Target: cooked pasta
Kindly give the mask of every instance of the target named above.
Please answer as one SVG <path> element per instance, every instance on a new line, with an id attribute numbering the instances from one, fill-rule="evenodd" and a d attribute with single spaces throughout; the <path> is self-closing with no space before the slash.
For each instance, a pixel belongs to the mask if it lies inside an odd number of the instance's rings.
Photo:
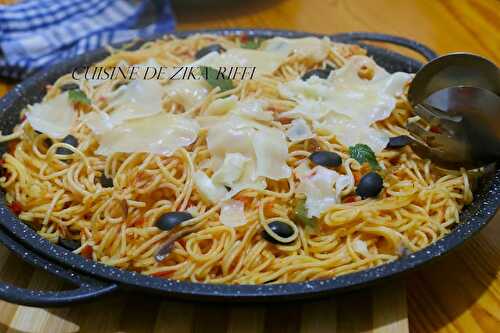
<path id="1" fill-rule="evenodd" d="M 110 49 L 111 55 L 93 67 L 162 66 L 170 68 L 183 65 L 215 67 L 229 61 L 229 65 L 256 66 L 256 76 L 247 80 L 233 79 L 229 87 L 217 86 L 205 79 L 197 80 L 88 80 L 65 75 L 49 86 L 43 102 L 29 107 L 21 113 L 22 120 L 12 133 L 0 137 L 9 147 L 2 160 L 3 174 L 0 180 L 12 209 L 41 236 L 100 263 L 159 277 L 208 283 L 248 284 L 283 283 L 331 278 L 383 264 L 424 248 L 449 232 L 459 220 L 459 211 L 473 199 L 467 172 L 443 170 L 414 154 L 410 146 L 386 148 L 389 138 L 406 135 L 405 125 L 412 112 L 403 92 L 412 76 L 404 73 L 389 74 L 375 64 L 360 47 L 314 38 L 295 40 L 276 38 L 264 42 L 209 35 L 197 35 L 184 39 L 169 37 L 145 44 L 137 50 Z M 376 188 L 379 179 L 383 179 L 383 186 Z M 351 86 L 355 97 L 349 97 Z"/>

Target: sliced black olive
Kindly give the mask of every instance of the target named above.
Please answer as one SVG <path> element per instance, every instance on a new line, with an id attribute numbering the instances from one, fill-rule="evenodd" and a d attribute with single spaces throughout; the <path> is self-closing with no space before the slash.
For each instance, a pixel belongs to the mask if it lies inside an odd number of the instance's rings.
<path id="1" fill-rule="evenodd" d="M 46 138 L 44 141 L 45 146 L 48 148 L 50 148 L 52 146 L 53 142 L 50 138 Z"/>
<path id="2" fill-rule="evenodd" d="M 63 92 L 73 90 L 79 89 L 79 85 L 76 83 L 69 83 L 62 85 L 60 88 L 61 92 Z"/>
<path id="3" fill-rule="evenodd" d="M 51 146 L 52 146 L 53 142 L 50 138 L 46 138 L 44 141 L 45 146 L 48 148 Z M 35 130 L 35 133 L 39 134 L 38 135 L 42 134 L 42 132 Z"/>
<path id="4" fill-rule="evenodd" d="M 80 241 L 69 239 L 59 238 L 58 244 L 68 250 L 73 251 L 79 248 L 81 245 Z"/>
<path id="5" fill-rule="evenodd" d="M 322 79 L 327 79 L 332 69 L 328 68 L 324 69 L 315 69 L 307 72 L 302 76 L 302 80 L 305 81 L 312 77 L 313 76 L 317 76 Z"/>
<path id="6" fill-rule="evenodd" d="M 113 90 L 115 91 L 119 89 L 119 88 L 123 86 L 128 85 L 129 82 L 125 81 L 120 81 L 122 82 L 119 82 L 115 84 L 114 83 Z"/>
<path id="7" fill-rule="evenodd" d="M 192 219 L 193 217 L 190 213 L 186 212 L 170 212 L 160 216 L 157 220 L 155 224 L 156 227 L 162 230 L 163 230 L 167 231 L 172 229 L 176 226 L 185 221 Z"/>
<path id="8" fill-rule="evenodd" d="M 356 189 L 356 193 L 363 198 L 371 197 L 375 197 L 379 194 L 382 189 L 383 185 L 383 180 L 381 176 L 375 172 L 369 172 L 362 177 Z"/>
<path id="9" fill-rule="evenodd" d="M 405 135 L 401 135 L 401 136 L 392 137 L 390 138 L 386 148 L 401 148 L 411 143 L 411 141 L 412 141 L 410 137 Z"/>
<path id="10" fill-rule="evenodd" d="M 327 64 L 325 69 L 331 71 L 337 69 L 337 68 L 336 66 L 332 66 L 328 64 Z"/>
<path id="11" fill-rule="evenodd" d="M 337 167 L 341 165 L 342 164 L 342 160 L 341 156 L 334 152 L 326 151 L 317 151 L 308 156 L 310 157 L 309 158 L 314 164 L 326 167 Z"/>
<path id="12" fill-rule="evenodd" d="M 196 52 L 195 57 L 197 59 L 199 59 L 212 52 L 214 52 L 221 53 L 226 51 L 221 45 L 217 44 L 212 44 L 200 49 Z"/>
<path id="13" fill-rule="evenodd" d="M 78 145 L 78 139 L 72 135 L 67 135 L 63 140 L 62 142 L 70 145 L 74 147 L 77 147 Z M 65 155 L 69 155 L 73 153 L 71 150 L 64 147 L 60 147 L 56 149 L 56 154 Z"/>
<path id="14" fill-rule="evenodd" d="M 279 221 L 275 221 L 268 224 L 269 228 L 275 233 L 279 236 L 283 238 L 287 238 L 293 235 L 294 231 L 292 227 L 286 223 Z M 284 243 L 279 241 L 274 238 L 264 230 L 262 233 L 263 238 L 272 243 L 279 244 L 287 244 L 292 242 Z"/>
<path id="15" fill-rule="evenodd" d="M 102 174 L 99 180 L 101 184 L 104 188 L 109 188 L 114 186 L 113 181 L 113 179 L 111 178 L 106 177 L 104 174 Z"/>

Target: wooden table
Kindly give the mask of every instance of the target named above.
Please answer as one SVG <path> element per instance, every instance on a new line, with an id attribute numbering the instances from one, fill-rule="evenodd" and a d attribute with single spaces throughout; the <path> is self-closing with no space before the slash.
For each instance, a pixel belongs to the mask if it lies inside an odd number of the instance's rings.
<path id="1" fill-rule="evenodd" d="M 0 302 L 0 332 L 221 332 L 308 332 L 312 333 L 373 331 L 380 332 L 432 331 L 449 332 L 500 332 L 500 213 L 482 232 L 451 255 L 396 280 L 348 294 L 339 295 L 327 300 L 277 304 L 242 306 L 186 303 L 166 301 L 156 297 L 142 294 L 115 294 L 89 304 L 57 309 L 34 309 Z M 218 7 L 188 7 L 179 0 L 175 5 L 180 30 L 203 28 L 250 27 L 292 29 L 323 33 L 355 31 L 370 31 L 396 34 L 418 40 L 439 52 L 468 51 L 483 55 L 500 64 L 500 0 L 383 0 L 319 0 L 233 1 L 235 5 Z M 0 279 L 31 288 L 61 289 L 64 285 L 43 272 L 29 267 L 0 247 Z M 8 90 L 8 85 L 1 83 L 0 94 Z"/>

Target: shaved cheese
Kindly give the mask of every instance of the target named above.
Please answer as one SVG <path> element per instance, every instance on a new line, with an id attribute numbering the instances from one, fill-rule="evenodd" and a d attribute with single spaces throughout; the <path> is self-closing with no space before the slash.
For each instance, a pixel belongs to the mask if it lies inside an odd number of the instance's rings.
<path id="1" fill-rule="evenodd" d="M 358 239 L 357 239 L 352 242 L 352 248 L 354 251 L 366 256 L 367 255 L 369 254 L 368 248 L 366 242 L 362 240 Z"/>
<path id="2" fill-rule="evenodd" d="M 94 111 L 89 113 L 85 114 L 80 117 L 80 120 L 84 123 L 96 134 L 101 134 L 113 128 L 113 124 L 108 114 L 102 111 Z"/>
<path id="3" fill-rule="evenodd" d="M 188 111 L 200 104 L 208 95 L 210 86 L 208 84 L 205 80 L 171 80 L 169 84 L 166 87 L 167 92 L 167 96 L 173 101 L 182 105 L 186 111 Z"/>
<path id="4" fill-rule="evenodd" d="M 76 120 L 77 116 L 68 97 L 68 93 L 64 92 L 50 100 L 39 103 L 29 106 L 29 110 L 26 114 L 28 120 L 33 129 L 46 134 L 51 137 L 56 138 L 62 138 L 69 134 L 72 127 Z"/>
<path id="5" fill-rule="evenodd" d="M 213 126 L 209 127 L 207 137 L 207 145 L 212 157 L 213 165 L 215 169 L 221 165 L 227 153 L 239 153 L 251 159 L 255 160 L 255 155 L 252 144 L 252 138 L 255 131 L 251 124 L 238 117 L 231 116 L 225 119 L 219 119 Z"/>
<path id="6" fill-rule="evenodd" d="M 396 104 L 396 97 L 402 95 L 405 84 L 411 80 L 411 75 L 406 73 L 400 73 L 389 74 L 383 69 L 377 66 L 372 59 L 364 56 L 352 56 L 341 69 L 333 71 L 328 80 L 313 77 L 305 81 L 299 79 L 282 84 L 279 88 L 280 94 L 297 102 L 297 107 L 281 115 L 285 117 L 301 117 L 311 120 L 316 130 L 326 131 L 326 134 L 334 134 L 341 143 L 347 146 L 358 143 L 364 143 L 368 145 L 376 152 L 380 151 L 387 145 L 388 137 L 385 133 L 370 126 L 375 122 L 389 117 Z M 370 80 L 361 79 L 357 73 L 364 67 L 374 68 L 374 77 Z"/>
<path id="7" fill-rule="evenodd" d="M 335 186 L 336 198 L 337 202 L 340 202 L 342 192 L 350 186 L 354 186 L 354 177 L 351 175 L 343 175 L 337 178 Z"/>
<path id="8" fill-rule="evenodd" d="M 116 109 L 109 115 L 113 124 L 119 124 L 126 120 L 144 117 L 154 115 L 162 111 L 162 87 L 158 81 L 154 80 L 135 80 L 127 85 L 123 85 L 117 89 L 118 96 L 110 101 L 110 105 Z"/>
<path id="9" fill-rule="evenodd" d="M 327 40 L 321 39 L 315 37 L 293 38 L 292 39 L 280 37 L 275 37 L 265 41 L 262 46 L 263 50 L 277 53 L 286 57 L 293 53 L 301 57 L 311 58 L 315 61 L 321 61 L 327 56 L 328 52 L 329 44 Z"/>
<path id="10" fill-rule="evenodd" d="M 301 141 L 314 137 L 314 135 L 306 122 L 301 118 L 293 120 L 290 127 L 286 132 L 287 137 L 292 141 Z"/>
<path id="11" fill-rule="evenodd" d="M 250 159 L 239 153 L 227 153 L 225 157 L 224 161 L 222 165 L 214 174 L 212 178 L 213 181 L 220 184 L 223 184 L 230 187 L 239 180 L 242 176 L 245 170 L 245 165 Z"/>
<path id="12" fill-rule="evenodd" d="M 254 135 L 252 143 L 255 150 L 257 166 L 256 173 L 259 176 L 263 176 L 271 179 L 278 180 L 283 178 L 287 178 L 291 175 L 291 170 L 286 162 L 288 158 L 288 146 L 284 135 L 280 130 L 268 128 L 270 129 L 257 131 Z"/>
<path id="13" fill-rule="evenodd" d="M 270 74 L 278 68 L 286 57 L 286 55 L 276 52 L 270 52 L 259 50 L 235 48 L 232 48 L 223 53 L 212 52 L 203 57 L 192 64 L 194 66 L 209 66 L 218 69 L 226 68 L 228 72 L 230 67 L 255 67 L 255 72 L 254 77 L 258 77 L 266 74 Z M 249 71 L 247 76 L 247 77 L 251 76 Z"/>
<path id="14" fill-rule="evenodd" d="M 223 203 L 221 207 L 220 220 L 222 224 L 231 227 L 236 227 L 241 226 L 247 223 L 247 221 L 244 212 L 244 206 L 243 202 L 236 200 L 228 200 Z"/>
<path id="15" fill-rule="evenodd" d="M 83 116 L 81 120 L 96 134 L 101 134 L 128 120 L 142 118 L 152 116 L 162 112 L 162 99 L 163 89 L 159 82 L 155 80 L 135 80 L 127 85 L 123 85 L 111 94 L 110 102 L 108 107 L 114 110 L 107 114 L 102 111 L 94 111 Z"/>
<path id="16" fill-rule="evenodd" d="M 227 195 L 227 191 L 223 185 L 218 185 L 213 182 L 205 173 L 201 171 L 197 171 L 193 176 L 195 186 L 203 198 L 205 200 L 211 203 L 216 203 L 221 200 Z"/>
<path id="17" fill-rule="evenodd" d="M 205 112 L 206 115 L 214 115 L 214 116 L 227 114 L 229 111 L 235 108 L 237 104 L 237 100 L 238 100 L 236 96 L 233 95 L 225 98 L 220 98 L 213 101 L 209 104 Z"/>
<path id="18" fill-rule="evenodd" d="M 273 121 L 273 113 L 269 111 L 264 111 L 264 109 L 267 104 L 264 100 L 250 99 L 249 99 L 238 102 L 233 112 L 232 113 L 240 115 L 246 118 L 255 120 L 264 121 Z"/>
<path id="19" fill-rule="evenodd" d="M 340 198 L 342 191 L 354 183 L 353 177 L 348 175 L 341 175 L 334 171 L 321 166 L 317 166 L 308 172 L 304 166 L 302 171 L 295 169 L 296 173 L 300 174 L 299 178 L 301 182 L 297 188 L 297 193 L 304 193 L 306 196 L 306 200 L 305 205 L 307 209 L 307 217 L 318 217 L 333 205 L 340 202 Z M 305 163 L 300 164 L 304 165 Z"/>
<path id="20" fill-rule="evenodd" d="M 308 160 L 302 160 L 299 164 L 294 170 L 294 172 L 297 177 L 297 178 L 302 179 L 311 173 L 311 167 L 310 169 Z"/>
<path id="21" fill-rule="evenodd" d="M 352 121 L 352 119 L 346 116 L 333 112 L 326 116 L 324 121 L 315 123 L 315 129 L 321 132 L 328 133 L 334 133 L 339 141 L 346 146 L 352 146 L 358 143 L 367 143 L 374 152 L 380 152 L 386 147 L 390 137 L 384 132 L 375 128 L 361 125 L 358 123 Z"/>
<path id="22" fill-rule="evenodd" d="M 297 188 L 297 192 L 306 194 L 306 200 L 305 205 L 307 209 L 307 217 L 318 217 L 331 206 L 337 202 L 336 194 L 333 188 L 339 176 L 340 175 L 336 172 L 320 166 L 316 166 L 312 171 L 311 174 L 304 178 L 302 180 Z"/>
<path id="23" fill-rule="evenodd" d="M 136 152 L 146 152 L 158 154 L 169 155 L 173 153 L 177 148 L 189 145 L 195 141 L 199 130 L 199 126 L 195 120 L 183 116 L 163 113 L 157 115 L 140 119 L 130 120 L 105 132 L 98 137 L 99 147 L 96 151 L 97 154 L 104 155 L 110 155 L 117 152 L 131 153 Z"/>

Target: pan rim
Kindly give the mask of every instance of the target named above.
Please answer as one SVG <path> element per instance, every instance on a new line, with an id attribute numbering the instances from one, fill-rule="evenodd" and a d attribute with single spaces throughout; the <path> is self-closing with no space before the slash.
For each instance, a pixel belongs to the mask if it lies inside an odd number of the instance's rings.
<path id="1" fill-rule="evenodd" d="M 12 234 L 19 241 L 34 251 L 54 262 L 100 279 L 119 283 L 121 287 L 146 290 L 152 292 L 167 294 L 178 298 L 246 301 L 257 300 L 283 300 L 313 297 L 361 286 L 406 272 L 449 252 L 468 239 L 488 223 L 497 211 L 500 200 L 500 170 L 496 170 L 495 174 L 481 192 L 475 194 L 475 198 L 471 209 L 467 209 L 461 216 L 462 221 L 449 234 L 420 251 L 411 254 L 406 257 L 373 268 L 328 279 L 294 283 L 263 285 L 241 285 L 215 284 L 173 280 L 143 275 L 139 273 L 111 267 L 82 257 L 51 243 L 37 234 L 14 215 L 6 205 L 2 194 L 0 209 L 0 224 Z M 60 63 L 58 68 L 52 68 L 36 74 L 17 85 L 0 101 L 1 116 L 5 116 L 4 112 L 21 99 L 31 102 L 32 97 L 26 95 L 28 88 L 52 83 L 48 80 L 64 68 L 80 65 L 88 60 L 96 61 L 100 55 L 104 56 L 105 52 L 101 49 Z M 215 29 L 177 32 L 171 34 L 182 38 L 197 33 L 210 33 L 226 35 L 246 35 L 260 37 L 280 36 L 285 37 L 300 37 L 305 36 L 332 37 L 328 35 L 286 30 L 258 29 Z M 396 57 L 418 64 L 415 60 L 390 51 L 387 56 Z"/>

